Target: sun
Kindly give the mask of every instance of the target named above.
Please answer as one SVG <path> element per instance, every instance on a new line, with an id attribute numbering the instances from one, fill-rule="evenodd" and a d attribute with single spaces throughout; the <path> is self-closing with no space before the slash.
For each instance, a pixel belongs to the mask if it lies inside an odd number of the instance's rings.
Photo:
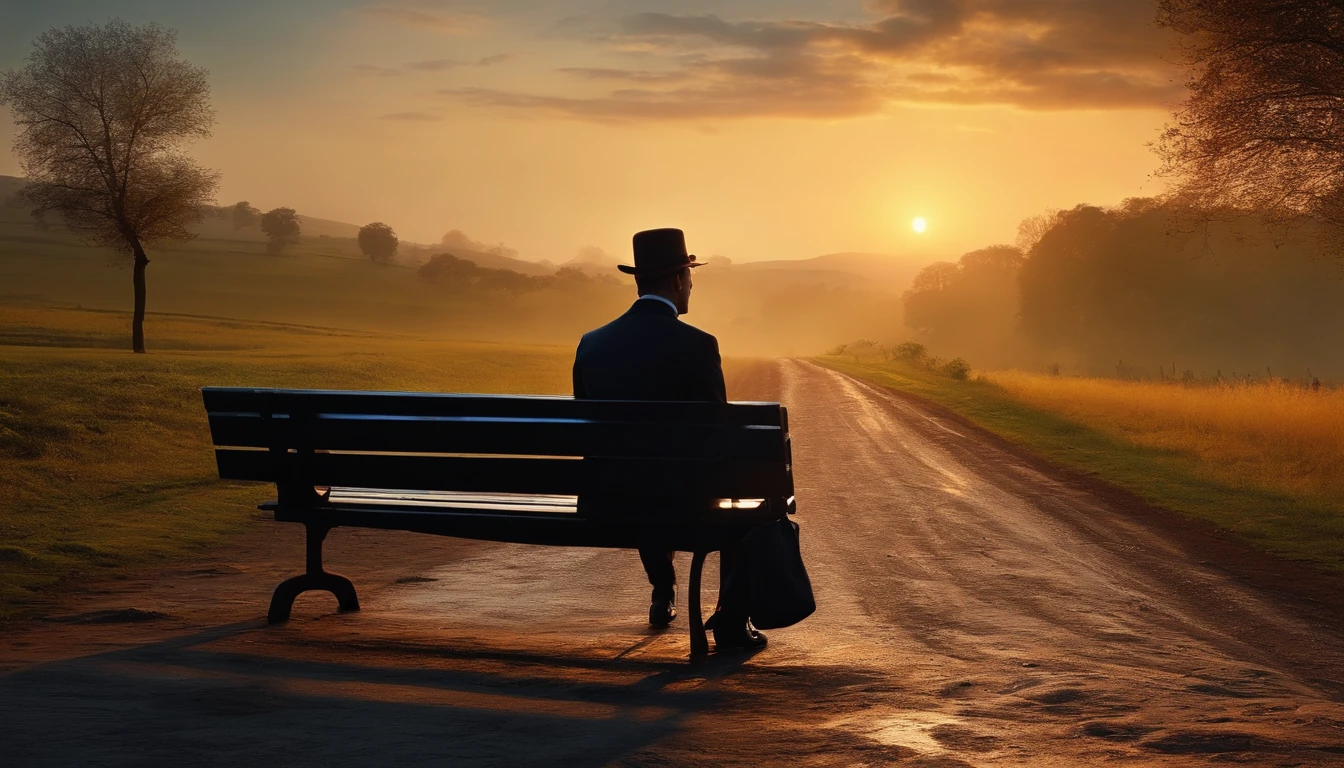
<path id="1" fill-rule="evenodd" d="M 927 230 L 927 223 L 925 218 L 923 216 L 914 218 L 911 225 L 915 233 L 922 234 Z"/>

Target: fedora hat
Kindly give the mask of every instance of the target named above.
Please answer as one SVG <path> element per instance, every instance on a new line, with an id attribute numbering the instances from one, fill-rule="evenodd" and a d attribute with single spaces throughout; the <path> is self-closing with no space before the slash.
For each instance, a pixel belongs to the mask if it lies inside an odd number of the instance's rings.
<path id="1" fill-rule="evenodd" d="M 701 266 L 705 263 L 697 262 L 694 255 L 688 254 L 683 231 L 675 228 L 663 228 L 638 232 L 633 237 L 634 266 L 618 265 L 618 269 L 625 273 L 637 276 L 655 276 L 671 274 L 683 269 Z"/>

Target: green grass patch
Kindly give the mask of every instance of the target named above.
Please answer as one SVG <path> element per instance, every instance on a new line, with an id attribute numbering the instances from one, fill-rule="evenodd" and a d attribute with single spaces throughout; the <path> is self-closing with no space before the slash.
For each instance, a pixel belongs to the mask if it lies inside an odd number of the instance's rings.
<path id="1" fill-rule="evenodd" d="M 519 393 L 569 393 L 573 348 L 442 341 L 430 338 L 189 317 L 151 316 L 156 338 L 149 355 L 136 355 L 101 343 L 107 336 L 124 335 L 130 319 L 123 313 L 0 306 L 0 489 L 0 619 L 33 613 L 49 588 L 78 577 L 110 576 L 197 552 L 217 544 L 257 513 L 254 506 L 271 491 L 259 485 L 218 481 L 199 387 L 217 385 Z"/>
<path id="2" fill-rule="evenodd" d="M 1212 455 L 1142 444 L 1119 429 L 1105 429 L 1100 418 L 1093 424 L 1020 402 L 1005 388 L 985 379 L 958 381 L 901 363 L 857 360 L 849 356 L 824 356 L 814 360 L 838 371 L 926 399 L 952 411 L 1040 457 L 1131 492 L 1157 506 L 1214 523 L 1258 547 L 1284 557 L 1309 562 L 1334 571 L 1344 571 L 1344 500 L 1330 492 L 1292 492 L 1270 486 L 1249 472 L 1239 481 L 1232 478 Z"/>

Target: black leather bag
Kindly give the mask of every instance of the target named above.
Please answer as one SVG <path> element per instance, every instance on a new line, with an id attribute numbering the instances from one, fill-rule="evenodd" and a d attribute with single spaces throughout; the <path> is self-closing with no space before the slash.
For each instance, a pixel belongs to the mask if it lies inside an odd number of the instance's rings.
<path id="1" fill-rule="evenodd" d="M 788 627 L 801 621 L 813 613 L 816 606 L 809 578 L 801 557 L 799 541 L 799 525 L 786 518 L 753 529 L 742 541 L 747 556 L 750 585 L 751 622 L 756 628 L 765 629 Z"/>

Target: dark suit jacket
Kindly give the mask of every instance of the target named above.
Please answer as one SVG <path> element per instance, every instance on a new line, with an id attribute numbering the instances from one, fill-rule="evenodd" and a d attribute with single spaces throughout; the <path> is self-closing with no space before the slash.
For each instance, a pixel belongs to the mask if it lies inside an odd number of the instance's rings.
<path id="1" fill-rule="evenodd" d="M 660 301 L 640 298 L 619 318 L 584 335 L 579 345 L 573 369 L 574 397 L 581 399 L 703 401 L 726 402 L 726 391 L 717 341 L 714 336 L 678 320 L 675 310 Z"/>

